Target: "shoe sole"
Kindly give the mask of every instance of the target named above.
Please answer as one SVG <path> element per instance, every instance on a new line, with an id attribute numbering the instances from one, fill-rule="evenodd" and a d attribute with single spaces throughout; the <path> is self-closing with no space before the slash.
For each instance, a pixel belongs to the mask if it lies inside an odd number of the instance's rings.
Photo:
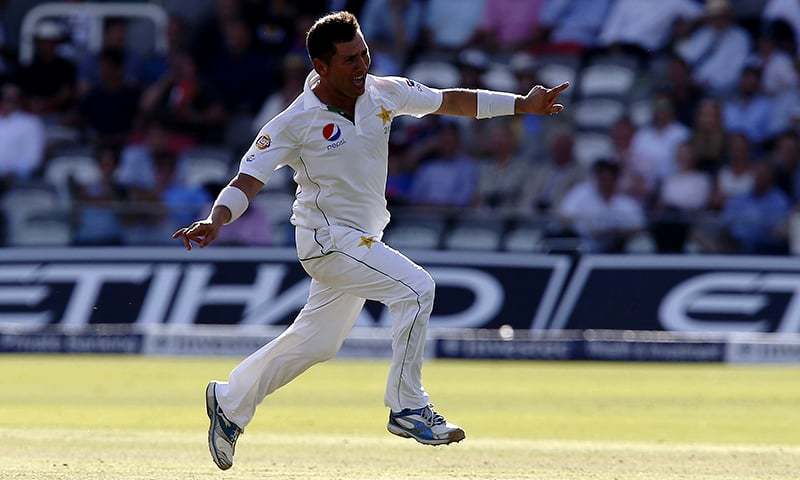
<path id="1" fill-rule="evenodd" d="M 216 405 L 215 388 L 216 382 L 211 382 L 207 385 L 206 392 L 206 408 L 210 423 L 208 437 L 208 443 L 209 449 L 212 459 L 217 467 L 222 470 L 226 470 L 232 467 L 230 465 L 220 464 L 215 451 L 213 436 L 213 433 L 216 428 Z"/>
<path id="2" fill-rule="evenodd" d="M 421 438 L 406 430 L 389 422 L 386 429 L 393 434 L 403 438 L 411 438 L 422 444 L 434 446 L 444 445 L 452 443 L 457 443 L 465 439 L 465 433 L 461 430 L 454 432 L 450 437 L 446 439 L 432 440 Z"/>

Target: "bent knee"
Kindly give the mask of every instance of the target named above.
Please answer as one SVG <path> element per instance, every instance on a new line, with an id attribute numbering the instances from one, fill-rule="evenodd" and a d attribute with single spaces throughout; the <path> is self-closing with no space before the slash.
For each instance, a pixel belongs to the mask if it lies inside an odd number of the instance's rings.
<path id="1" fill-rule="evenodd" d="M 423 270 L 414 280 L 413 285 L 413 291 L 417 300 L 424 306 L 428 307 L 432 306 L 435 294 L 435 283 L 429 273 Z"/>
<path id="2" fill-rule="evenodd" d="M 435 295 L 435 290 L 436 286 L 434 281 L 428 272 L 424 272 L 421 283 L 419 293 L 420 296 L 432 301 Z"/>

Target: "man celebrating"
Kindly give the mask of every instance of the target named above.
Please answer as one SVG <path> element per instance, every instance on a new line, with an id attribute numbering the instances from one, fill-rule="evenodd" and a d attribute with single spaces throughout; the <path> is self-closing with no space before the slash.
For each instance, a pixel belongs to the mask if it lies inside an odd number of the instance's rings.
<path id="1" fill-rule="evenodd" d="M 306 79 L 303 93 L 285 110 L 266 124 L 242 159 L 238 175 L 220 193 L 208 218 L 176 231 L 172 238 L 180 238 L 188 251 L 194 242 L 202 248 L 212 243 L 223 226 L 239 218 L 276 168 L 291 166 L 298 187 L 291 220 L 296 227 L 296 246 L 300 261 L 312 280 L 307 303 L 284 333 L 242 361 L 230 374 L 229 382 L 210 382 L 206 391 L 207 411 L 210 419 L 209 446 L 214 462 L 223 470 L 231 467 L 237 438 L 252 419 L 257 405 L 268 395 L 316 363 L 333 358 L 352 327 L 367 298 L 387 305 L 392 317 L 392 359 L 384 399 L 390 410 L 387 428 L 393 434 L 431 445 L 447 444 L 465 439 L 464 431 L 433 410 L 420 380 L 426 329 L 434 298 L 434 282 L 426 271 L 380 240 L 389 219 L 385 197 L 389 135 L 392 119 L 399 115 L 423 116 L 431 113 L 486 118 L 517 113 L 556 114 L 564 108 L 555 100 L 569 85 L 565 83 L 551 90 L 537 85 L 525 96 L 485 91 L 435 90 L 405 78 L 369 76 L 370 54 L 354 15 L 337 11 L 318 20 L 307 33 L 307 50 L 315 68 Z"/>

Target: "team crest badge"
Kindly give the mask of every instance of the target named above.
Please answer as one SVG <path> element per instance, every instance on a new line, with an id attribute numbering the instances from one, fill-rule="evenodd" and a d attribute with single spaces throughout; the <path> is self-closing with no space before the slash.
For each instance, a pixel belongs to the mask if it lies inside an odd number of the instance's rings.
<path id="1" fill-rule="evenodd" d="M 335 141 L 339 139 L 341 135 L 341 131 L 337 124 L 331 123 L 327 123 L 323 128 L 322 133 L 324 138 L 329 141 Z"/>
<path id="2" fill-rule="evenodd" d="M 268 148 L 271 144 L 271 139 L 269 135 L 262 135 L 257 139 L 256 143 L 256 147 L 260 150 L 263 150 Z"/>

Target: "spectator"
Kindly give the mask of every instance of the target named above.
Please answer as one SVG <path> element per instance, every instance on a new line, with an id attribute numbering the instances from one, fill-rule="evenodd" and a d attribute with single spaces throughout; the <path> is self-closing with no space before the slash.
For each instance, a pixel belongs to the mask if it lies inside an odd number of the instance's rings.
<path id="1" fill-rule="evenodd" d="M 101 82 L 102 68 L 101 63 L 105 54 L 112 51 L 116 52 L 122 60 L 123 79 L 127 82 L 133 84 L 138 82 L 136 70 L 143 60 L 134 50 L 128 48 L 127 42 L 128 32 L 128 25 L 126 19 L 122 18 L 111 17 L 106 19 L 103 26 L 102 51 L 85 55 L 78 64 L 79 92 L 83 93 Z"/>
<path id="2" fill-rule="evenodd" d="M 210 66 L 211 60 L 224 53 L 225 39 L 224 31 L 226 23 L 242 19 L 253 18 L 245 10 L 245 6 L 242 0 L 214 0 L 214 7 L 213 14 L 208 16 L 205 21 L 194 30 L 191 43 L 191 54 L 200 70 L 205 72 Z"/>
<path id="3" fill-rule="evenodd" d="M 233 223 L 222 229 L 216 243 L 220 245 L 255 246 L 268 246 L 276 244 L 273 240 L 275 225 L 266 220 L 271 213 L 263 209 L 259 203 L 253 202 L 243 214 Z M 210 213 L 210 205 L 207 212 Z"/>
<path id="4" fill-rule="evenodd" d="M 703 25 L 686 40 L 678 43 L 677 48 L 679 55 L 692 66 L 695 80 L 701 85 L 711 88 L 715 92 L 723 94 L 732 90 L 740 76 L 750 51 L 751 43 L 747 33 L 733 22 L 730 6 L 728 0 L 708 0 L 706 7 L 706 17 Z"/>
<path id="5" fill-rule="evenodd" d="M 729 234 L 734 241 L 738 251 L 745 253 L 758 253 L 771 254 L 786 253 L 787 248 L 786 244 L 785 225 L 789 212 L 790 206 L 789 201 L 785 194 L 774 185 L 774 174 L 769 163 L 760 163 L 755 166 L 753 189 L 751 193 L 733 197 L 726 202 L 722 216 L 722 220 Z"/>
<path id="6" fill-rule="evenodd" d="M 613 124 L 610 134 L 613 151 L 613 159 L 620 167 L 619 191 L 635 199 L 642 205 L 646 205 L 653 193 L 655 186 L 652 173 L 640 169 L 647 164 L 641 163 L 637 164 L 633 158 L 633 140 L 637 129 L 628 117 L 623 117 Z"/>
<path id="7" fill-rule="evenodd" d="M 211 201 L 210 197 L 202 188 L 183 185 L 176 179 L 177 161 L 172 153 L 163 150 L 153 154 L 153 183 L 151 188 L 133 188 L 128 191 L 131 199 L 135 202 L 136 208 L 127 214 L 124 230 L 124 240 L 125 244 L 155 245 L 169 242 L 171 233 L 190 218 L 192 222 L 208 209 L 208 205 Z"/>
<path id="8" fill-rule="evenodd" d="M 794 202 L 800 201 L 800 140 L 794 132 L 781 135 L 776 142 L 772 152 L 770 162 L 775 170 L 776 185 Z"/>
<path id="9" fill-rule="evenodd" d="M 535 41 L 540 35 L 540 12 L 545 2 L 544 0 L 492 0 L 490 6 L 484 13 L 484 20 L 479 28 L 475 42 L 485 48 L 492 50 L 522 50 L 533 45 Z"/>
<path id="10" fill-rule="evenodd" d="M 11 84 L 4 84 L 0 98 L 0 190 L 3 185 L 14 180 L 30 178 L 34 172 L 42 163 L 45 146 L 45 130 L 42 121 L 36 116 L 22 110 L 22 93 L 18 86 Z"/>
<path id="11" fill-rule="evenodd" d="M 101 176 L 93 183 L 75 187 L 77 191 L 76 197 L 78 201 L 78 217 L 74 243 L 82 246 L 97 245 L 122 245 L 122 228 L 118 212 L 120 202 L 125 201 L 126 195 L 124 188 L 117 183 L 114 177 L 114 173 L 118 164 L 119 152 L 114 147 L 102 146 L 97 151 L 97 162 Z"/>
<path id="12" fill-rule="evenodd" d="M 595 46 L 600 32 L 611 4 L 611 0 L 549 0 L 544 3 L 540 12 L 540 23 L 547 31 L 547 38 L 550 43 L 566 47 L 574 47 L 581 49 Z"/>
<path id="13" fill-rule="evenodd" d="M 491 124 L 488 129 L 488 157 L 483 159 L 480 166 L 478 189 L 478 205 L 495 209 L 516 207 L 520 204 L 529 171 L 529 165 L 526 159 L 519 155 L 519 135 L 510 122 L 504 121 L 499 121 Z"/>
<path id="14" fill-rule="evenodd" d="M 115 180 L 123 187 L 130 190 L 151 190 L 155 188 L 156 179 L 155 164 L 155 158 L 160 155 L 175 151 L 169 144 L 169 133 L 161 122 L 157 120 L 150 120 L 145 127 L 143 142 L 131 144 L 122 149 L 120 164 L 115 173 Z"/>
<path id="15" fill-rule="evenodd" d="M 717 177 L 716 193 L 713 205 L 717 207 L 724 205 L 729 198 L 749 194 L 753 187 L 753 164 L 751 160 L 750 145 L 746 137 L 740 134 L 735 134 L 728 137 L 728 163 L 719 170 Z"/>
<path id="16" fill-rule="evenodd" d="M 167 48 L 166 52 L 153 51 L 148 55 L 144 57 L 136 67 L 134 77 L 142 88 L 148 87 L 156 82 L 168 73 L 170 59 L 181 52 L 188 51 L 189 46 L 187 41 L 186 26 L 182 17 L 171 15 L 168 20 L 166 32 L 167 44 Z"/>
<path id="17" fill-rule="evenodd" d="M 100 137 L 101 141 L 122 144 L 131 129 L 137 116 L 140 93 L 139 89 L 132 86 L 125 81 L 124 64 L 122 52 L 115 50 L 104 50 L 100 56 L 99 65 L 99 84 L 90 89 L 80 103 L 80 111 L 84 120 L 94 135 Z"/>
<path id="18" fill-rule="evenodd" d="M 64 30 L 61 25 L 53 21 L 43 21 L 36 26 L 35 37 L 35 49 L 32 63 L 22 68 L 19 75 L 19 82 L 26 96 L 29 100 L 32 113 L 39 114 L 64 113 L 73 106 L 76 90 L 76 69 L 73 63 L 58 55 L 57 50 L 60 43 L 65 40 Z"/>
<path id="19" fill-rule="evenodd" d="M 773 25 L 759 38 L 758 51 L 751 61 L 762 69 L 761 83 L 763 92 L 770 97 L 772 105 L 770 113 L 770 121 L 767 129 L 771 134 L 791 129 L 794 111 L 800 103 L 800 81 L 793 58 L 786 51 L 779 48 L 777 43 L 780 38 L 780 29 L 778 25 Z M 789 30 L 789 34 L 794 34 Z"/>
<path id="20" fill-rule="evenodd" d="M 800 82 L 792 57 L 786 52 L 777 48 L 774 39 L 770 33 L 766 33 L 759 36 L 758 47 L 753 63 L 759 66 L 762 72 L 762 79 L 763 90 L 766 94 L 776 96 L 788 90 L 797 89 Z"/>
<path id="21" fill-rule="evenodd" d="M 423 2 L 419 0 L 367 0 L 363 8 L 360 18 L 362 30 L 366 39 L 374 51 L 373 55 L 376 71 L 391 74 L 399 73 L 408 59 L 410 51 L 419 38 L 423 22 Z"/>
<path id="22" fill-rule="evenodd" d="M 599 43 L 605 46 L 620 45 L 632 45 L 641 50 L 648 52 L 657 52 L 666 46 L 674 24 L 679 19 L 693 20 L 701 14 L 702 9 L 696 2 L 689 0 L 617 0 L 604 23 L 599 39 Z"/>
<path id="23" fill-rule="evenodd" d="M 722 108 L 718 101 L 707 97 L 701 101 L 694 120 L 691 141 L 693 155 L 701 169 L 711 173 L 716 173 L 724 158 L 727 138 L 722 118 Z"/>
<path id="24" fill-rule="evenodd" d="M 670 100 L 673 107 L 675 108 L 676 118 L 680 123 L 686 126 L 692 125 L 697 107 L 704 94 L 703 90 L 694 83 L 689 65 L 679 56 L 671 56 L 667 64 L 666 76 L 664 84 L 660 87 L 660 92 Z"/>
<path id="25" fill-rule="evenodd" d="M 693 213 L 704 209 L 708 206 L 712 192 L 712 183 L 707 173 L 698 170 L 691 146 L 688 142 L 679 146 L 677 154 L 678 171 L 665 179 L 661 189 L 657 210 L 659 219 L 653 224 L 653 234 L 659 252 L 682 253 L 688 235 Z"/>
<path id="26" fill-rule="evenodd" d="M 465 46 L 475 36 L 481 21 L 485 14 L 486 0 L 472 0 L 468 2 L 461 0 L 430 0 L 427 5 L 423 16 L 425 24 L 424 31 L 434 49 L 456 51 Z M 493 9 L 495 1 L 491 3 Z"/>
<path id="27" fill-rule="evenodd" d="M 723 112 L 726 129 L 730 132 L 745 134 L 751 142 L 758 143 L 765 141 L 772 133 L 770 129 L 771 123 L 771 113 L 773 106 L 769 98 L 762 94 L 760 86 L 761 70 L 755 66 L 746 68 L 742 74 L 739 84 L 738 95 L 725 102 Z"/>
<path id="28" fill-rule="evenodd" d="M 254 135 L 270 120 L 288 106 L 297 96 L 302 91 L 308 70 L 304 60 L 301 56 L 291 54 L 284 57 L 282 70 L 283 82 L 281 89 L 269 96 L 254 119 L 252 126 Z"/>
<path id="29" fill-rule="evenodd" d="M 795 43 L 800 40 L 800 4 L 795 0 L 769 0 L 763 11 L 762 18 L 768 22 L 773 22 L 777 20 L 781 20 L 789 24 L 794 32 Z"/>
<path id="30" fill-rule="evenodd" d="M 618 191 L 619 165 L 607 160 L 599 160 L 592 166 L 592 179 L 578 184 L 568 192 L 559 207 L 559 216 L 587 243 L 589 251 L 598 252 L 614 252 L 621 251 L 630 237 L 644 227 L 645 220 L 640 205 L 634 200 Z"/>
<path id="31" fill-rule="evenodd" d="M 268 0 L 260 2 L 260 8 L 253 12 L 257 18 L 255 31 L 259 49 L 268 55 L 279 58 L 291 50 L 294 37 L 295 24 L 299 15 L 297 6 L 308 4 L 313 2 L 296 2 Z"/>
<path id="32" fill-rule="evenodd" d="M 223 22 L 223 48 L 216 56 L 212 57 L 207 73 L 210 80 L 218 92 L 227 110 L 232 113 L 242 112 L 253 113 L 263 102 L 268 92 L 273 91 L 277 85 L 277 65 L 273 62 L 272 57 L 258 53 L 254 47 L 252 31 L 243 19 L 232 19 Z"/>
<path id="33" fill-rule="evenodd" d="M 550 142 L 550 152 L 546 162 L 538 162 L 530 167 L 521 203 L 521 209 L 523 213 L 542 212 L 548 212 L 560 205 L 565 194 L 575 185 L 584 180 L 586 175 L 584 170 L 576 161 L 574 157 L 574 140 L 572 132 L 568 131 L 555 132 Z"/>
<path id="34" fill-rule="evenodd" d="M 155 169 L 156 179 L 154 193 L 157 201 L 161 202 L 165 210 L 166 229 L 170 233 L 181 226 L 190 224 L 198 218 L 213 200 L 202 187 L 185 185 L 179 182 L 176 177 L 176 169 L 177 163 L 175 157 L 169 154 L 161 154 L 156 157 Z"/>
<path id="35" fill-rule="evenodd" d="M 459 68 L 460 80 L 460 84 L 464 88 L 479 89 L 485 87 L 482 82 L 482 76 L 489 68 L 491 63 L 488 55 L 483 51 L 476 49 L 468 49 L 461 52 L 458 57 L 457 62 Z"/>
<path id="36" fill-rule="evenodd" d="M 675 153 L 678 146 L 689 138 L 689 130 L 674 119 L 674 110 L 670 100 L 660 95 L 654 101 L 654 112 L 652 124 L 639 130 L 634 136 L 631 151 L 631 168 L 645 176 L 649 191 L 663 179 L 675 171 Z"/>
<path id="37" fill-rule="evenodd" d="M 144 92 L 141 99 L 141 111 L 149 118 L 157 118 L 171 130 L 193 139 L 203 139 L 207 142 L 221 139 L 223 124 L 226 114 L 223 104 L 216 96 L 214 88 L 199 78 L 195 63 L 189 55 L 184 53 L 178 53 L 171 58 L 169 72 Z"/>
<path id="38" fill-rule="evenodd" d="M 391 142 L 389 148 L 388 169 L 386 190 L 387 202 L 391 205 L 404 205 L 408 203 L 408 199 L 413 183 L 414 175 L 416 167 L 416 160 L 414 156 L 409 154 L 409 148 L 407 143 Z"/>
<path id="39" fill-rule="evenodd" d="M 539 158 L 544 155 L 546 147 L 545 135 L 546 131 L 545 127 L 548 123 L 547 119 L 537 115 L 528 115 L 515 118 L 521 128 L 520 143 L 521 155 L 531 158 Z M 516 86 L 514 91 L 527 93 L 533 85 L 541 84 L 537 74 L 538 63 L 530 53 L 520 52 L 512 56 L 509 61 L 509 66 L 516 79 Z"/>
<path id="40" fill-rule="evenodd" d="M 478 165 L 474 159 L 462 151 L 460 133 L 456 124 L 445 123 L 439 134 L 432 138 L 433 142 L 427 149 L 435 151 L 433 158 L 422 165 L 416 172 L 409 197 L 411 202 L 417 205 L 427 205 L 465 207 L 471 205 L 475 196 L 478 179 Z"/>
<path id="41" fill-rule="evenodd" d="M 678 147 L 677 154 L 678 170 L 673 174 L 665 178 L 661 188 L 659 203 L 664 208 L 687 212 L 705 209 L 710 202 L 712 191 L 712 183 L 708 174 L 697 169 L 696 161 L 690 143 L 683 143 Z"/>

